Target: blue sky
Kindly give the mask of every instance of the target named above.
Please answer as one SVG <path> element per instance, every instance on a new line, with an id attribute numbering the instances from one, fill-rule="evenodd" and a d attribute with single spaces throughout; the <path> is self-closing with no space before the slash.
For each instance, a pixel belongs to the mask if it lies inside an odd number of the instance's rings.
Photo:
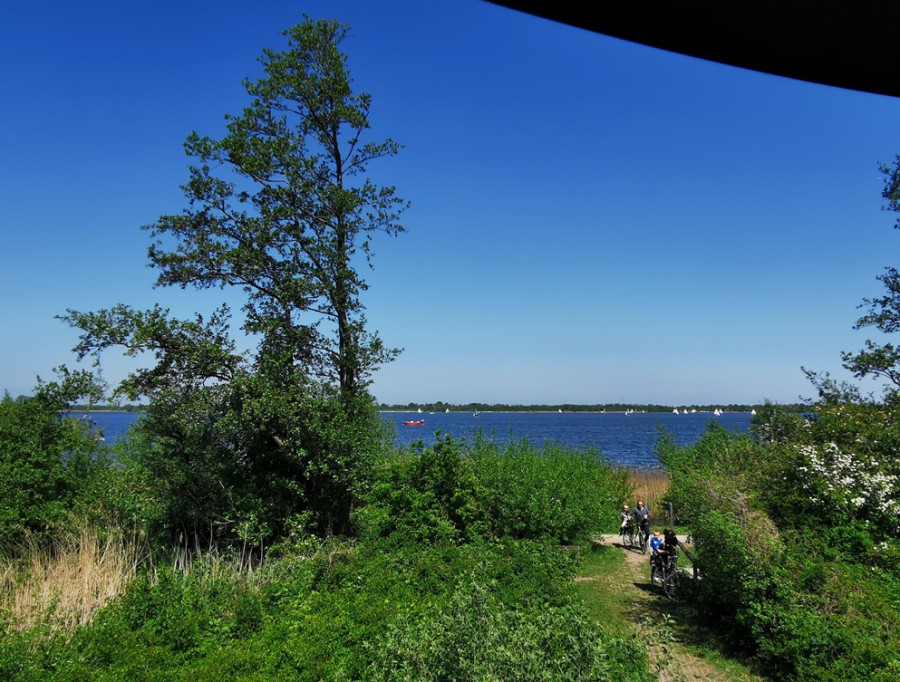
<path id="1" fill-rule="evenodd" d="M 893 215 L 881 210 L 879 162 L 891 162 L 900 151 L 900 100 L 770 76 L 681 56 L 560 25 L 476 0 L 359 0 L 238 2 L 234 0 L 141 3 L 38 1 L 8 5 L 0 31 L 4 97 L 0 110 L 0 288 L 0 389 L 22 395 L 61 362 L 72 366 L 77 333 L 53 318 L 67 309 L 95 310 L 123 302 L 142 309 L 157 302 L 184 316 L 209 309 L 224 295 L 153 289 L 154 273 L 147 266 L 148 235 L 139 227 L 185 206 L 180 191 L 189 163 L 180 146 L 190 131 L 221 135 L 224 116 L 248 102 L 240 80 L 258 75 L 256 59 L 263 47 L 282 47 L 281 31 L 307 14 L 351 23 L 354 36 L 344 45 L 356 89 L 373 94 L 372 133 L 406 145 L 400 156 L 371 166 L 371 177 L 411 202 L 400 238 L 375 241 L 375 270 L 368 273 L 367 317 L 389 345 L 406 349 L 399 359 L 376 374 L 372 392 L 382 402 L 625 403 L 689 404 L 790 402 L 813 394 L 800 365 L 842 377 L 839 351 L 860 349 L 869 333 L 852 330 L 861 299 L 882 293 L 875 276 L 897 261 Z M 106 379 L 117 381 L 129 365 L 112 355 L 105 359 Z"/>

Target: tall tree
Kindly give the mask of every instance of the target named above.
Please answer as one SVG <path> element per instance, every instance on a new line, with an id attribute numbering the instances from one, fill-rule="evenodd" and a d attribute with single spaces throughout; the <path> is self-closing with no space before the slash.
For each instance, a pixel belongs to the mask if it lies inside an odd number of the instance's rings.
<path id="1" fill-rule="evenodd" d="M 148 257 L 159 273 L 157 285 L 204 288 L 241 287 L 246 294 L 242 329 L 259 341 L 255 353 L 236 353 L 227 306 L 185 322 L 158 307 L 142 312 L 123 305 L 90 314 L 69 310 L 63 319 L 84 331 L 76 350 L 81 357 L 119 346 L 128 354 L 153 353 L 156 365 L 132 373 L 118 388 L 131 399 L 144 394 L 152 404 L 140 427 L 152 443 L 142 464 L 158 481 L 166 512 L 160 522 L 162 531 L 180 537 L 266 539 L 279 534 L 290 517 L 305 517 L 320 533 L 349 530 L 354 487 L 364 476 L 380 423 L 367 390 L 372 371 L 398 354 L 367 329 L 360 295 L 367 288 L 358 268 L 372 263 L 371 237 L 378 232 L 394 236 L 403 231 L 398 218 L 406 206 L 391 187 L 378 187 L 365 176 L 370 162 L 397 154 L 400 148 L 395 141 L 368 142 L 370 94 L 354 94 L 341 44 L 350 28 L 331 20 L 308 20 L 285 31 L 287 49 L 262 51 L 262 78 L 243 82 L 252 102 L 238 115 L 226 116 L 226 133 L 220 140 L 191 133 L 184 146 L 193 160 L 184 190 L 188 206 L 178 215 L 164 215 L 147 227 L 153 238 Z"/>
<path id="2" fill-rule="evenodd" d="M 260 59 L 265 76 L 255 82 L 243 83 L 254 101 L 238 116 L 227 116 L 227 134 L 219 140 L 193 133 L 185 143 L 186 152 L 197 160 L 183 189 L 190 204 L 181 215 L 166 215 L 147 227 L 156 239 L 149 252 L 151 264 L 159 270 L 158 284 L 199 287 L 241 286 L 247 292 L 245 331 L 261 336 L 258 365 L 283 372 L 298 365 L 320 380 L 337 385 L 345 402 L 364 389 L 374 368 L 394 358 L 398 351 L 385 348 L 378 336 L 367 331 L 359 293 L 367 287 L 356 266 L 361 256 L 371 265 L 370 235 L 378 230 L 394 236 L 404 230 L 397 220 L 405 205 L 392 187 L 378 187 L 363 176 L 372 160 L 395 155 L 400 149 L 395 141 L 365 142 L 372 96 L 353 93 L 345 55 L 338 50 L 350 27 L 331 20 L 307 21 L 285 31 L 289 47 L 282 52 L 266 49 Z"/>

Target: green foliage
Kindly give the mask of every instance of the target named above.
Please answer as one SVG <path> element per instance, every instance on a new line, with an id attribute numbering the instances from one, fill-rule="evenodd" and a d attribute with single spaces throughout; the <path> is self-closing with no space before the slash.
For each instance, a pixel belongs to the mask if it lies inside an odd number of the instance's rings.
<path id="1" fill-rule="evenodd" d="M 692 527 L 702 579 L 696 593 L 705 614 L 717 623 L 726 639 L 756 655 L 756 662 L 778 680 L 894 679 L 900 669 L 900 641 L 895 637 L 900 601 L 896 548 L 884 539 L 894 534 L 896 522 L 896 409 L 890 405 L 826 403 L 806 416 L 785 413 L 773 407 L 760 414 L 754 430 L 758 440 L 722 433 L 705 434 L 696 445 L 684 449 L 665 442 L 659 451 L 671 474 L 672 498 L 678 501 Z"/>
<path id="2" fill-rule="evenodd" d="M 769 455 L 765 448 L 748 435 L 736 432 L 729 432 L 718 423 L 711 423 L 694 445 L 684 448 L 677 445 L 668 434 L 661 430 L 657 448 L 659 460 L 665 466 L 670 478 L 668 501 L 672 502 L 678 524 L 693 524 L 700 514 L 711 509 L 720 509 L 729 513 L 743 504 L 742 498 L 747 492 L 755 489 L 754 481 L 767 470 Z"/>
<path id="3" fill-rule="evenodd" d="M 614 469 L 596 451 L 573 448 L 550 442 L 538 449 L 525 438 L 505 445 L 478 436 L 466 455 L 473 460 L 480 481 L 487 492 L 485 511 L 493 533 L 498 537 L 507 536 L 526 539 L 546 537 L 562 544 L 586 542 L 591 534 L 615 526 L 619 504 L 628 494 L 627 471 Z"/>
<path id="4" fill-rule="evenodd" d="M 614 469 L 594 452 L 577 450 L 550 443 L 539 449 L 524 440 L 502 445 L 479 436 L 473 442 L 455 441 L 447 436 L 426 448 L 421 442 L 398 454 L 384 459 L 376 472 L 376 478 L 355 518 L 364 537 L 382 537 L 394 534 L 412 541 L 459 541 L 483 538 L 549 539 L 560 544 L 570 544 L 587 540 L 589 535 L 614 524 L 618 504 L 627 489 L 627 473 Z"/>
<path id="5" fill-rule="evenodd" d="M 362 536 L 372 538 L 394 536 L 396 540 L 418 543 L 427 542 L 461 541 L 484 535 L 487 529 L 482 500 L 484 496 L 479 483 L 473 461 L 461 455 L 459 443 L 447 436 L 426 448 L 421 441 L 400 452 L 381 461 L 373 484 L 355 518 Z"/>
<path id="6" fill-rule="evenodd" d="M 289 628 L 280 631 L 279 643 L 299 679 L 378 679 L 404 668 L 422 679 L 468 679 L 461 668 L 452 673 L 454 656 L 462 645 L 507 670 L 558 670 L 557 663 L 571 661 L 574 671 L 584 671 L 585 659 L 603 661 L 639 671 L 642 652 L 614 638 L 603 639 L 582 620 L 572 588 L 573 560 L 549 545 L 524 542 L 506 542 L 489 545 L 450 545 L 441 543 L 419 546 L 383 542 L 329 555 L 327 564 L 319 563 L 315 580 L 282 605 Z M 532 679 L 551 679 L 546 672 Z"/>
<path id="7" fill-rule="evenodd" d="M 363 545 L 332 541 L 323 544 L 307 541 L 282 548 L 281 558 L 256 574 L 228 570 L 228 561 L 198 561 L 187 575 L 164 567 L 137 580 L 125 597 L 101 612 L 92 625 L 67 636 L 38 639 L 27 633 L 0 637 L 0 670 L 23 679 L 87 679 L 206 680 L 251 677 L 258 679 L 475 679 L 607 679 L 646 680 L 647 654 L 636 641 L 613 636 L 585 617 L 573 586 L 574 557 L 549 544 L 517 541 L 471 545 L 437 543 L 421 547 L 384 541 Z"/>
<path id="8" fill-rule="evenodd" d="M 579 610 L 572 607 L 551 607 L 535 610 L 512 606 L 497 599 L 489 586 L 472 580 L 460 584 L 447 604 L 424 622 L 404 618 L 392 627 L 376 652 L 369 670 L 372 680 L 597 680 L 601 679 L 648 680 L 646 652 L 635 641 L 608 634 Z"/>
<path id="9" fill-rule="evenodd" d="M 68 374 L 61 368 L 61 383 L 53 382 L 39 386 L 35 397 L 13 401 L 7 393 L 0 401 L 0 545 L 20 541 L 26 533 L 42 532 L 62 522 L 71 511 L 79 495 L 92 484 L 96 475 L 105 469 L 105 463 L 99 454 L 100 448 L 86 423 L 66 417 L 67 400 L 77 394 L 82 395 L 94 386 L 88 373 Z"/>
<path id="10" fill-rule="evenodd" d="M 220 541 L 267 545 L 288 533 L 290 519 L 304 516 L 310 528 L 322 534 L 347 532 L 357 488 L 366 484 L 371 471 L 371 461 L 383 445 L 381 422 L 369 403 L 360 397 L 351 409 L 337 394 L 324 391 L 315 392 L 305 383 L 283 393 L 258 375 L 241 375 L 228 385 L 154 402 L 136 428 L 136 437 L 128 462 L 134 486 L 145 485 L 154 492 L 152 507 L 145 510 L 153 536 L 165 541 L 177 539 L 203 547 Z"/>
<path id="11" fill-rule="evenodd" d="M 65 469 L 64 452 L 79 445 L 81 436 L 78 425 L 62 421 L 37 400 L 14 402 L 6 395 L 0 402 L 0 542 L 7 543 L 21 538 L 26 531 L 43 529 L 59 520 L 65 511 L 67 500 L 71 494 L 70 483 Z"/>

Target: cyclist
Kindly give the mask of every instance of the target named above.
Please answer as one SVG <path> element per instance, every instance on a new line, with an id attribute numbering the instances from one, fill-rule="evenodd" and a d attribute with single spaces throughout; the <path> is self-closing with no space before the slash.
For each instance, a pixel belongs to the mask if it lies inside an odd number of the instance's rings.
<path id="1" fill-rule="evenodd" d="M 620 514 L 621 524 L 621 530 L 625 530 L 627 525 L 631 522 L 632 518 L 632 513 L 627 504 L 623 506 L 623 510 Z"/>
<path id="2" fill-rule="evenodd" d="M 673 529 L 666 529 L 662 538 L 658 530 L 650 541 L 650 546 L 653 551 L 651 555 L 651 563 L 655 560 L 662 564 L 666 564 L 671 556 L 675 556 L 677 552 L 677 538 Z"/>
<path id="3" fill-rule="evenodd" d="M 637 522 L 638 527 L 644 532 L 644 537 L 649 537 L 650 533 L 650 514 L 649 509 L 645 506 L 643 501 L 638 501 L 637 506 L 633 512 L 633 514 Z"/>
<path id="4" fill-rule="evenodd" d="M 650 560 L 651 564 L 658 562 L 660 558 L 659 552 L 661 548 L 664 548 L 664 541 L 658 529 L 649 540 L 649 545 L 651 549 L 651 556 Z"/>

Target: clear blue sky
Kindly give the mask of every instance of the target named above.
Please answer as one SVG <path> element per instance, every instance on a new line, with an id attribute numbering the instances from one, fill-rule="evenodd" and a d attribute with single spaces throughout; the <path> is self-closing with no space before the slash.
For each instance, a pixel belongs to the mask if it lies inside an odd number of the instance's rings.
<path id="1" fill-rule="evenodd" d="M 373 133 L 405 144 L 402 155 L 371 167 L 372 178 L 412 202 L 401 238 L 377 240 L 366 315 L 388 344 L 406 349 L 399 360 L 377 372 L 372 392 L 382 402 L 632 403 L 712 403 L 791 402 L 812 393 L 800 365 L 842 377 L 839 352 L 861 348 L 868 333 L 851 330 L 862 298 L 882 293 L 875 276 L 898 261 L 894 216 L 881 210 L 882 177 L 876 167 L 900 154 L 900 100 L 765 75 L 668 53 L 542 20 L 476 0 L 158 1 L 154 3 L 39 1 L 8 3 L 0 29 L 3 96 L 0 106 L 0 287 L 0 389 L 22 395 L 60 363 L 72 365 L 77 333 L 53 318 L 67 309 L 95 310 L 123 302 L 142 309 L 158 302 L 182 315 L 208 310 L 220 295 L 153 289 L 154 272 L 145 266 L 148 235 L 139 226 L 182 209 L 187 163 L 180 144 L 192 130 L 218 137 L 225 113 L 238 112 L 247 100 L 240 80 L 256 76 L 260 49 L 284 45 L 279 32 L 307 14 L 349 22 L 355 35 L 344 46 L 357 90 L 373 93 Z M 111 355 L 106 361 L 106 378 L 117 381 L 127 366 Z"/>

